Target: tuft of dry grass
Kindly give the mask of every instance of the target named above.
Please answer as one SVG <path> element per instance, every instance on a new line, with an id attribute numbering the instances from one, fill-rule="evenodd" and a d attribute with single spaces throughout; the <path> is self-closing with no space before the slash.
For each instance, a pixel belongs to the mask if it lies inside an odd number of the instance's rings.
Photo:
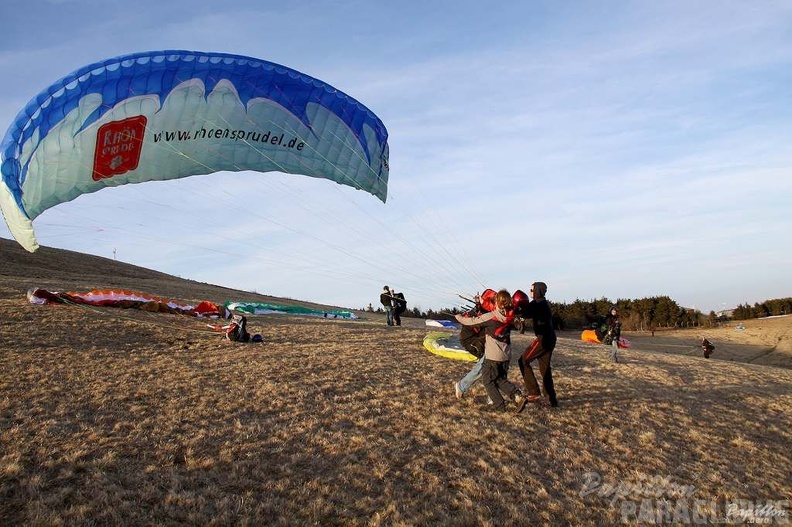
<path id="1" fill-rule="evenodd" d="M 111 262 L 49 249 L 34 255 L 20 254 L 3 245 L 0 254 L 0 441 L 0 523 L 12 525 L 139 524 L 274 525 L 610 525 L 622 522 L 622 505 L 637 492 L 620 497 L 605 492 L 609 486 L 664 480 L 663 487 L 692 487 L 691 498 L 722 502 L 739 499 L 756 501 L 792 499 L 789 446 L 792 442 L 792 370 L 634 348 L 623 352 L 623 363 L 611 364 L 605 347 L 582 343 L 576 333 L 563 334 L 553 358 L 560 408 L 534 405 L 517 415 L 487 413 L 483 388 L 477 385 L 463 401 L 455 400 L 452 385 L 471 365 L 434 356 L 422 349 L 423 321 L 406 319 L 407 326 L 394 329 L 372 314 L 359 322 L 270 315 L 250 318 L 251 331 L 264 335 L 264 344 L 227 343 L 200 321 L 174 315 L 69 306 L 33 306 L 25 303 L 24 290 L 33 285 L 59 290 L 122 286 L 178 298 L 216 301 L 262 298 L 255 295 L 184 281 Z M 602 482 L 597 491 L 585 493 L 587 479 L 595 472 Z M 527 335 L 514 336 L 515 348 L 527 345 Z"/>

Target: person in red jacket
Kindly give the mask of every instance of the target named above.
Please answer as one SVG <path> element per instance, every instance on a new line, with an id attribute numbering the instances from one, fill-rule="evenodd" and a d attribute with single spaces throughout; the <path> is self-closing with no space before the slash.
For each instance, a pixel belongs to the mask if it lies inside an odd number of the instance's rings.
<path id="1" fill-rule="evenodd" d="M 495 296 L 495 309 L 476 317 L 467 317 L 457 314 L 455 319 L 462 325 L 483 327 L 485 334 L 484 361 L 482 367 L 482 380 L 489 397 L 493 402 L 493 410 L 498 411 L 506 411 L 505 397 L 515 402 L 517 412 L 522 411 L 525 405 L 525 399 L 520 391 L 507 377 L 511 353 L 510 331 L 512 326 L 513 314 L 511 307 L 511 294 L 505 290 L 500 290 Z"/>

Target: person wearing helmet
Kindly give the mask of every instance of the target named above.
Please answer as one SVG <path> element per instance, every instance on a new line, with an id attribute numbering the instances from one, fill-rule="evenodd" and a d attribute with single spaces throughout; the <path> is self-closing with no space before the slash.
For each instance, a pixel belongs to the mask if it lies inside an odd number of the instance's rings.
<path id="1" fill-rule="evenodd" d="M 546 299 L 547 285 L 543 282 L 534 282 L 531 287 L 530 292 L 532 300 L 518 308 L 515 318 L 531 318 L 532 320 L 535 338 L 518 360 L 518 366 L 523 377 L 526 391 L 526 398 L 528 402 L 538 402 L 542 396 L 530 363 L 536 359 L 541 374 L 544 391 L 552 407 L 558 407 L 558 402 L 553 380 L 551 363 L 552 355 L 557 339 L 553 323 L 552 310 L 549 303 Z"/>
<path id="2" fill-rule="evenodd" d="M 464 349 L 473 355 L 478 359 L 469 372 L 459 381 L 454 382 L 455 395 L 457 399 L 462 399 L 467 391 L 480 379 L 484 360 L 485 338 L 485 331 L 480 326 L 471 326 L 462 324 L 460 328 L 460 343 Z M 474 297 L 474 306 L 462 315 L 469 317 L 476 317 L 493 310 L 485 307 L 482 301 L 482 295 L 476 294 Z M 488 288 L 485 293 L 489 291 L 494 291 Z"/>
<path id="3" fill-rule="evenodd" d="M 607 329 L 603 339 L 603 344 L 610 345 L 611 347 L 611 353 L 610 357 L 612 362 L 618 363 L 618 345 L 621 333 L 621 323 L 618 312 L 618 308 L 615 305 L 610 308 L 609 313 L 606 318 L 605 325 Z"/>
<path id="4" fill-rule="evenodd" d="M 481 327 L 475 326 L 461 325 L 460 332 L 460 343 L 466 350 L 479 359 L 460 381 L 454 383 L 455 394 L 457 399 L 461 399 L 480 378 L 484 360 L 485 332 Z M 473 300 L 475 304 L 464 316 L 475 317 L 494 310 L 494 299 L 497 293 L 492 289 L 486 289 L 482 295 L 476 294 Z M 512 296 L 512 306 L 515 311 L 527 304 L 530 300 L 524 292 L 518 289 Z M 516 325 L 517 319 L 516 317 L 511 325 L 516 329 L 523 332 L 523 328 Z M 488 398 L 488 404 L 492 404 L 492 400 Z"/>
<path id="5" fill-rule="evenodd" d="M 456 399 L 462 399 L 475 383 L 481 379 L 481 374 L 484 361 L 485 333 L 482 327 L 470 326 L 462 324 L 460 330 L 460 343 L 466 350 L 478 359 L 469 372 L 459 381 L 453 382 Z M 477 294 L 474 297 L 475 306 L 462 316 L 475 317 L 496 309 L 495 304 L 496 292 L 492 289 L 486 289 L 481 295 Z M 522 290 L 518 289 L 512 294 L 512 307 L 515 313 L 521 312 L 530 302 L 530 298 Z M 512 327 L 523 334 L 525 330 L 525 320 L 521 317 L 513 317 Z M 488 396 L 487 401 L 489 405 L 494 404 Z"/>
<path id="6" fill-rule="evenodd" d="M 522 411 L 525 405 L 525 400 L 519 388 L 508 380 L 508 367 L 511 357 L 511 351 L 510 332 L 513 315 L 511 307 L 511 294 L 505 290 L 499 290 L 495 297 L 495 310 L 476 317 L 466 317 L 460 314 L 455 315 L 456 321 L 463 325 L 483 327 L 485 334 L 484 358 L 481 373 L 488 397 L 493 401 L 492 409 L 496 411 L 506 411 L 506 404 L 504 398 L 514 401 L 516 413 Z"/>

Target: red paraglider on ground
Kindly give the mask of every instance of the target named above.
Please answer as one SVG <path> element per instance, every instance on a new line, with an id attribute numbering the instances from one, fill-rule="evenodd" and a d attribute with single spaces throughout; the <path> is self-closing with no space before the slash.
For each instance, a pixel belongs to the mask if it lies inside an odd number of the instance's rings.
<path id="1" fill-rule="evenodd" d="M 123 290 L 94 290 L 86 292 L 53 292 L 38 288 L 31 288 L 27 293 L 28 301 L 33 304 L 73 304 L 121 308 L 127 309 L 132 308 L 151 312 L 180 314 L 189 316 L 215 318 L 222 316 L 222 308 L 213 303 L 206 301 L 202 301 L 194 305 L 168 298 L 151 295 L 146 293 Z"/>

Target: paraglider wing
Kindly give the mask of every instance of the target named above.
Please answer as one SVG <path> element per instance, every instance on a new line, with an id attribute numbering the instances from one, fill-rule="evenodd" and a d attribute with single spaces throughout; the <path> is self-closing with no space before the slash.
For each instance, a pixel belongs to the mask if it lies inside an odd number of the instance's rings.
<path id="1" fill-rule="evenodd" d="M 457 360 L 468 361 L 478 361 L 477 357 L 466 350 L 459 341 L 459 335 L 453 335 L 448 333 L 436 332 L 430 332 L 424 339 L 423 344 L 426 350 L 436 355 Z"/>
<path id="2" fill-rule="evenodd" d="M 151 295 L 147 293 L 124 290 L 93 290 L 85 292 L 54 292 L 39 288 L 30 288 L 27 292 L 28 301 L 32 304 L 72 304 L 122 308 L 133 308 L 155 312 L 175 313 L 199 317 L 220 317 L 220 309 L 217 305 L 207 301 L 203 301 L 196 305 L 173 299 Z"/>
<path id="3" fill-rule="evenodd" d="M 295 70 L 263 60 L 236 55 L 185 51 L 156 51 L 121 56 L 81 68 L 53 84 L 28 103 L 13 122 L 0 145 L 0 206 L 13 237 L 30 252 L 38 248 L 31 221 L 50 207 L 109 186 L 179 178 L 222 171 L 279 171 L 331 180 L 369 192 L 383 201 L 387 200 L 388 160 L 387 132 L 381 120 L 358 101 L 327 84 Z"/>
<path id="4" fill-rule="evenodd" d="M 360 318 L 352 312 L 347 310 L 335 309 L 328 310 L 314 309 L 302 306 L 287 305 L 281 304 L 257 302 L 226 302 L 225 306 L 226 310 L 256 315 L 269 314 L 286 314 L 311 316 L 336 319 L 356 319 Z"/>

